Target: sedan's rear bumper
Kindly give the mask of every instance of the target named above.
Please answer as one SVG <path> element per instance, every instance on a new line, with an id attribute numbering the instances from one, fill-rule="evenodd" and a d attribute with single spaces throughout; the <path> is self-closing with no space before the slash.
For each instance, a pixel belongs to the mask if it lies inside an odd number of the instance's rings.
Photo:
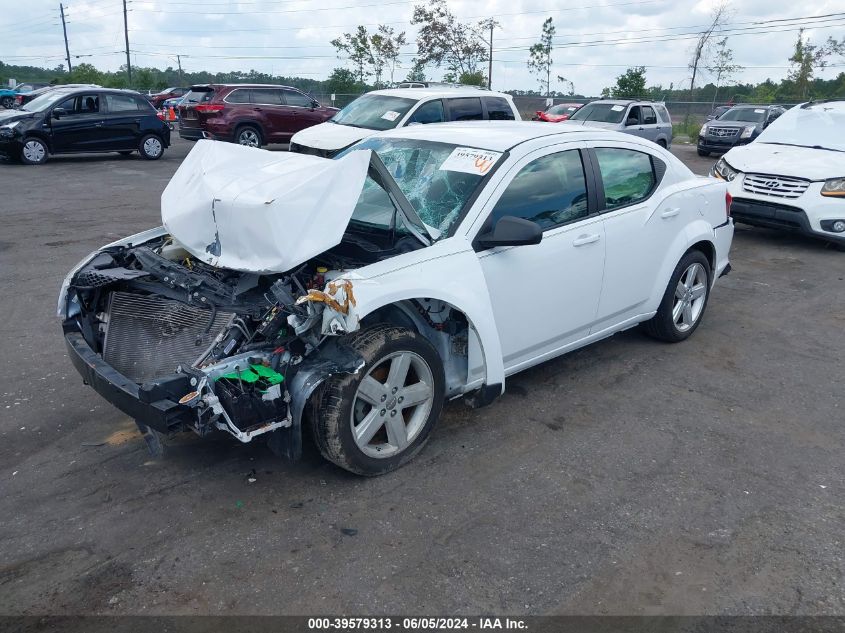
<path id="1" fill-rule="evenodd" d="M 82 376 L 84 381 L 108 401 L 138 422 L 163 433 L 168 432 L 193 421 L 194 415 L 190 408 L 168 398 L 154 399 L 163 394 L 155 385 L 138 385 L 114 369 L 95 353 L 84 339 L 81 333 L 72 331 L 65 334 L 65 342 L 71 362 Z"/>

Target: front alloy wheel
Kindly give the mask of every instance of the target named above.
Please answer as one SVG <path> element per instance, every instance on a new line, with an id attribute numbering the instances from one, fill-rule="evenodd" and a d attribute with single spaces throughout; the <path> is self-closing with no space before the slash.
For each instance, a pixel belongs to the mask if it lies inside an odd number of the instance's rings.
<path id="1" fill-rule="evenodd" d="M 363 367 L 355 374 L 337 374 L 327 379 L 320 391 L 312 400 L 311 426 L 316 444 L 323 456 L 339 466 L 357 474 L 372 476 L 382 474 L 398 468 L 411 459 L 422 447 L 439 417 L 445 397 L 445 382 L 443 366 L 438 352 L 424 336 L 405 328 L 381 324 L 344 336 L 344 343 L 356 351 L 364 361 Z"/>
<path id="2" fill-rule="evenodd" d="M 408 351 L 402 351 L 387 356 L 368 372 L 358 387 L 353 404 L 350 419 L 353 435 L 357 446 L 364 454 L 377 459 L 383 459 L 401 452 L 416 439 L 423 427 L 432 408 L 433 390 L 433 379 L 432 372 L 425 360 L 418 354 Z"/>

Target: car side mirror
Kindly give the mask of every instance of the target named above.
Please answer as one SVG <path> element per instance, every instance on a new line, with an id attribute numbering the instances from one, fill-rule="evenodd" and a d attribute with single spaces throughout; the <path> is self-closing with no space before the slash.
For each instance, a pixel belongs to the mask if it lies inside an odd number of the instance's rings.
<path id="1" fill-rule="evenodd" d="M 64 108 L 58 107 L 57 107 L 52 110 L 52 116 L 57 119 L 59 119 L 63 116 L 67 116 L 67 112 Z"/>
<path id="2" fill-rule="evenodd" d="M 320 103 L 318 101 L 314 100 L 312 100 L 311 105 L 311 109 L 313 110 L 316 108 L 320 107 Z"/>
<path id="3" fill-rule="evenodd" d="M 483 234 L 476 239 L 475 244 L 479 249 L 487 249 L 502 246 L 514 246 L 539 244 L 542 239 L 542 229 L 536 222 L 513 216 L 503 216 L 496 223 L 493 229 Z"/>

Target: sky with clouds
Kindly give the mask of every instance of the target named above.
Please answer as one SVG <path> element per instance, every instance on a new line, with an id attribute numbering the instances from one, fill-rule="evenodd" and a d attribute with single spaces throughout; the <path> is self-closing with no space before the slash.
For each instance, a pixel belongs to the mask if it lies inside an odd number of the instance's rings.
<path id="1" fill-rule="evenodd" d="M 329 41 L 362 23 L 372 30 L 381 23 L 406 32 L 410 44 L 404 48 L 397 80 L 404 77 L 415 51 L 415 27 L 410 24 L 412 9 L 422 0 L 241 0 L 127 0 L 131 62 L 138 66 L 175 67 L 178 53 L 186 70 L 232 71 L 253 69 L 286 76 L 301 75 L 323 80 L 334 67 L 346 65 L 336 55 Z M 502 25 L 494 34 L 493 88 L 500 89 L 530 89 L 539 83 L 526 67 L 527 50 L 539 37 L 543 21 L 551 16 L 557 29 L 552 77 L 561 75 L 572 81 L 577 92 L 595 96 L 629 66 L 647 66 L 648 85 L 689 85 L 687 63 L 696 32 L 706 25 L 716 0 L 583 0 L 571 4 L 548 0 L 448 0 L 451 11 L 467 23 L 494 16 Z M 751 82 L 784 77 L 800 25 L 813 42 L 845 37 L 845 4 L 840 0 L 731 0 L 728 34 L 735 61 L 746 67 L 738 79 Z M 54 67 L 65 60 L 58 0 L 3 0 L 0 18 L 0 61 Z M 66 0 L 67 25 L 72 61 L 92 63 L 99 68 L 114 70 L 125 62 L 122 0 Z M 820 76 L 830 78 L 845 70 L 845 59 L 838 58 Z M 427 69 L 428 78 L 440 79 L 442 70 Z"/>

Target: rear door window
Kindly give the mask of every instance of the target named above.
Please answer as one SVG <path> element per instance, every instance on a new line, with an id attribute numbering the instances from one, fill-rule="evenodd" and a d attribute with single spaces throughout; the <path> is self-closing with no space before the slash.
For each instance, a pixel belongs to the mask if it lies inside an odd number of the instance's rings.
<path id="1" fill-rule="evenodd" d="M 445 116 L 442 100 L 438 99 L 423 104 L 413 113 L 408 122 L 409 123 L 428 124 L 432 123 L 445 122 Z"/>
<path id="2" fill-rule="evenodd" d="M 284 95 L 283 100 L 287 105 L 297 107 L 312 108 L 313 102 L 311 98 L 300 92 L 288 89 L 284 89 L 283 92 Z"/>
<path id="3" fill-rule="evenodd" d="M 249 89 L 235 89 L 225 97 L 225 101 L 229 103 L 236 104 L 242 104 L 251 102 L 250 91 Z"/>
<path id="4" fill-rule="evenodd" d="M 451 121 L 484 120 L 480 97 L 472 97 L 470 98 L 455 98 L 447 100 L 449 109 L 449 117 Z"/>
<path id="5" fill-rule="evenodd" d="M 264 105 L 283 105 L 284 103 L 280 89 L 266 88 L 251 88 L 252 103 Z M 231 95 L 226 99 L 231 102 L 238 102 L 236 101 L 232 101 Z"/>
<path id="6" fill-rule="evenodd" d="M 642 108 L 643 124 L 648 125 L 652 125 L 657 124 L 657 117 L 655 112 L 653 108 L 649 106 L 643 106 Z"/>
<path id="7" fill-rule="evenodd" d="M 595 148 L 595 152 L 604 189 L 606 210 L 611 210 L 635 204 L 648 198 L 656 187 L 656 178 L 650 154 L 622 148 Z"/>
<path id="8" fill-rule="evenodd" d="M 484 100 L 489 120 L 515 120 L 515 117 L 512 108 L 506 99 L 499 97 L 485 97 Z"/>
<path id="9" fill-rule="evenodd" d="M 105 96 L 108 112 L 116 114 L 123 113 L 136 113 L 140 110 L 138 104 L 134 97 L 130 95 L 112 94 L 106 94 Z"/>

